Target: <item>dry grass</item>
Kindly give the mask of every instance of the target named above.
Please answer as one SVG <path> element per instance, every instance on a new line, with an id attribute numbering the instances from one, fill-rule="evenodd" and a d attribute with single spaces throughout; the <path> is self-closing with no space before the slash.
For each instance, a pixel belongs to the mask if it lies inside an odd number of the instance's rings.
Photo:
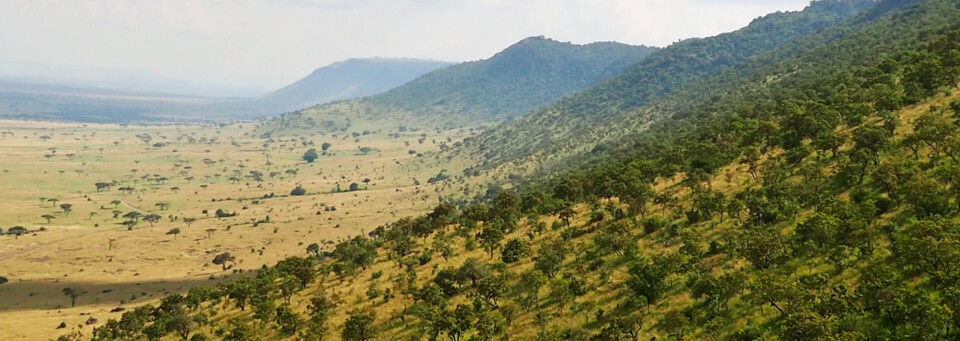
<path id="1" fill-rule="evenodd" d="M 444 169 L 454 175 L 460 171 L 429 156 L 421 158 L 408 154 L 410 148 L 422 152 L 437 150 L 439 141 L 466 138 L 466 130 L 428 132 L 424 143 L 418 143 L 421 132 L 392 137 L 382 132 L 355 138 L 347 134 L 308 137 L 317 145 L 308 147 L 288 137 L 263 145 L 267 141 L 245 134 L 254 124 L 224 126 L 176 125 L 130 126 L 10 121 L 0 121 L 0 225 L 5 231 L 12 226 L 24 226 L 32 232 L 19 237 L 0 235 L 0 274 L 11 282 L 0 286 L 0 328 L 4 339 L 51 339 L 74 328 L 92 316 L 103 322 L 120 314 L 107 312 L 117 306 L 132 307 L 199 284 L 211 284 L 231 272 L 209 263 L 215 254 L 229 251 L 238 258 L 235 269 L 255 269 L 293 255 L 305 255 L 306 244 L 340 241 L 402 217 L 420 214 L 435 205 L 439 196 L 459 192 L 453 183 L 427 184 L 426 179 Z M 160 214 L 163 218 L 153 226 L 143 220 L 130 231 L 111 212 L 115 210 Z M 330 154 L 309 165 L 299 159 L 308 148 L 319 148 L 322 141 L 333 143 Z M 263 183 L 246 177 L 235 184 L 228 180 L 235 170 L 264 172 Z M 86 291 L 73 309 L 61 290 L 68 286 Z M 368 189 L 355 192 L 332 193 L 338 182 L 343 190 L 355 182 Z M 97 192 L 94 182 L 122 182 L 108 191 Z M 212 214 L 218 209 L 239 212 L 237 217 L 218 219 Z M 297 184 L 308 190 L 307 196 L 287 196 Z M 160 184 L 140 178 L 145 175 L 169 178 Z M 189 143 L 187 139 L 216 138 L 216 143 Z M 72 204 L 72 212 L 65 214 L 58 206 L 64 203 Z M 126 195 L 116 189 L 127 185 L 137 189 Z M 174 227 L 183 231 L 176 237 L 164 234 Z M 144 143 L 136 135 L 151 134 L 152 142 Z M 359 147 L 373 147 L 372 153 L 359 153 Z M 299 170 L 294 177 L 282 172 L 290 168 Z M 70 327 L 66 330 L 55 329 L 62 320 Z M 157 202 L 170 203 L 170 207 L 162 211 Z M 42 216 L 46 213 L 55 216 L 48 224 Z M 151 146 L 158 141 L 170 144 L 159 148 Z M 269 216 L 271 223 L 252 224 Z M 189 225 L 182 220 L 187 217 L 197 219 Z M 214 165 L 205 166 L 204 159 L 214 160 Z M 55 204 L 39 198 L 58 198 Z M 277 197 L 261 199 L 272 192 Z M 122 201 L 115 209 L 113 199 Z M 282 173 L 271 178 L 269 172 Z M 324 210 L 335 205 L 336 211 Z"/>

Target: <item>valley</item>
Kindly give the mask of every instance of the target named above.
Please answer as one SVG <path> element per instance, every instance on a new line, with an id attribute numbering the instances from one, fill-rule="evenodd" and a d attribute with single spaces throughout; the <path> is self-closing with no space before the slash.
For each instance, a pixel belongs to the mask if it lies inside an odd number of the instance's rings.
<path id="1" fill-rule="evenodd" d="M 63 331 L 55 328 L 61 318 L 71 326 L 82 324 L 91 313 L 102 321 L 120 314 L 108 312 L 115 307 L 150 302 L 198 284 L 211 285 L 238 271 L 258 269 L 287 257 L 305 255 L 308 244 L 318 243 L 324 251 L 339 242 L 400 218 L 422 214 L 455 189 L 449 182 L 427 183 L 442 170 L 451 174 L 458 170 L 422 155 L 439 149 L 437 141 L 458 140 L 470 135 L 468 130 L 395 133 L 377 132 L 355 137 L 348 133 L 277 140 L 253 138 L 248 135 L 256 123 L 229 125 L 170 124 L 126 125 L 0 121 L 3 213 L 0 220 L 5 232 L 16 225 L 27 229 L 21 236 L 0 239 L 0 269 L 11 282 L 0 287 L 0 330 L 18 331 L 13 338 L 54 338 Z M 215 255 L 229 251 L 237 259 L 228 272 L 211 263 Z M 65 286 L 83 291 L 75 309 L 61 291 Z M 308 149 L 318 149 L 322 155 L 311 164 L 301 158 Z M 217 218 L 217 209 L 238 214 L 233 217 Z M 307 193 L 292 197 L 291 191 L 301 185 Z M 106 183 L 109 187 L 97 188 L 96 183 Z"/>
<path id="2" fill-rule="evenodd" d="M 960 338 L 960 5 L 956 0 L 816 0 L 801 10 L 771 12 L 732 32 L 678 41 L 662 48 L 607 42 L 576 44 L 538 36 L 523 39 L 484 59 L 451 64 L 424 60 L 376 58 L 335 63 L 263 98 L 311 104 L 256 120 L 242 115 L 156 120 L 0 120 L 0 340 L 333 340 L 356 341 L 385 340 L 944 340 Z M 321 92 L 356 96 L 315 98 Z"/>

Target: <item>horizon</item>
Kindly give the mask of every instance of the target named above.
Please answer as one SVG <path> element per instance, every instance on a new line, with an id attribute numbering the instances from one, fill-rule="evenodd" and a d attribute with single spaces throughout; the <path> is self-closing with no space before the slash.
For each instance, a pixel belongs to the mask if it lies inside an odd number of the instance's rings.
<path id="1" fill-rule="evenodd" d="M 488 58 L 521 39 L 537 36 L 578 44 L 606 41 L 661 47 L 686 39 L 711 36 L 741 28 L 757 17 L 780 11 L 800 10 L 809 4 L 809 0 L 792 0 L 774 3 L 751 0 L 686 0 L 664 4 L 653 1 L 627 2 L 612 0 L 601 3 L 574 0 L 562 6 L 552 6 L 544 0 L 521 2 L 489 1 L 466 4 L 440 3 L 409 0 L 383 5 L 368 1 L 306 0 L 278 0 L 267 2 L 170 1 L 159 3 L 124 3 L 102 0 L 93 0 L 64 4 L 51 1 L 0 3 L 0 19 L 12 28 L 0 33 L 0 78 L 32 80 L 61 84 L 218 97 L 253 97 L 275 91 L 308 75 L 318 68 L 353 58 L 414 58 L 458 63 Z"/>

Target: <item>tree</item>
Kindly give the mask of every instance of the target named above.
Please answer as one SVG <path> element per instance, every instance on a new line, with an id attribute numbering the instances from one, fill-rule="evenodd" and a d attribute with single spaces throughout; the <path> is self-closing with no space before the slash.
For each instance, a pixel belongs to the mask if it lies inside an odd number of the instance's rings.
<path id="1" fill-rule="evenodd" d="M 312 340 L 323 340 L 324 335 L 328 329 L 327 323 L 330 316 L 336 306 L 332 301 L 328 299 L 324 293 L 321 291 L 311 298 L 307 307 L 309 312 L 310 317 L 307 322 L 306 330 L 301 335 L 301 339 Z"/>
<path id="2" fill-rule="evenodd" d="M 27 231 L 25 227 L 21 226 L 15 226 L 13 227 L 12 227 L 7 230 L 7 234 L 11 234 L 15 236 L 15 239 L 18 239 L 20 235 L 25 234 Z"/>
<path id="3" fill-rule="evenodd" d="M 55 219 L 56 217 L 50 214 L 45 214 L 41 216 L 41 217 L 47 221 L 47 224 L 50 224 L 52 219 Z"/>
<path id="4" fill-rule="evenodd" d="M 825 248 L 835 230 L 836 232 L 840 225 L 839 220 L 832 216 L 822 213 L 818 213 L 802 223 L 797 225 L 796 232 L 801 241 L 811 241 L 816 243 L 821 248 Z"/>
<path id="5" fill-rule="evenodd" d="M 312 148 L 308 150 L 308 151 L 304 153 L 302 159 L 308 163 L 312 163 L 319 157 L 315 149 Z"/>
<path id="6" fill-rule="evenodd" d="M 568 203 L 569 202 L 564 202 L 560 209 L 557 213 L 559 218 L 564 221 L 565 224 L 568 228 L 570 225 L 570 220 L 576 216 L 576 212 L 573 208 L 572 204 Z"/>
<path id="7" fill-rule="evenodd" d="M 499 308 L 498 300 L 501 298 L 506 291 L 507 285 L 507 274 L 501 273 L 502 274 L 491 276 L 486 276 L 480 279 L 479 280 L 476 285 L 476 296 L 494 308 Z"/>
<path id="8" fill-rule="evenodd" d="M 306 191 L 302 186 L 298 185 L 291 191 L 291 195 L 294 196 L 301 196 L 306 194 Z"/>
<path id="9" fill-rule="evenodd" d="M 319 256 L 320 247 L 318 243 L 310 243 L 306 249 L 307 253 L 313 253 L 315 257 L 319 258 L 320 254 Z"/>
<path id="10" fill-rule="evenodd" d="M 679 310 L 671 310 L 664 315 L 660 322 L 660 326 L 671 335 L 675 337 L 679 340 L 682 340 L 685 333 L 690 327 L 689 322 L 689 318 Z"/>
<path id="11" fill-rule="evenodd" d="M 226 263 L 235 261 L 235 257 L 233 256 L 228 252 L 224 252 L 224 253 L 219 254 L 214 258 L 212 262 L 217 265 L 221 265 L 224 271 L 227 269 Z"/>
<path id="12" fill-rule="evenodd" d="M 65 215 L 69 215 L 72 209 L 72 204 L 64 203 L 59 206 Z"/>
<path id="13" fill-rule="evenodd" d="M 627 286 L 638 296 L 644 298 L 647 305 L 655 303 L 666 289 L 666 279 L 668 275 L 666 267 L 658 262 L 654 262 L 644 259 L 640 259 L 630 264 L 628 272 L 630 276 L 627 280 Z"/>
<path id="14" fill-rule="evenodd" d="M 549 284 L 550 292 L 548 297 L 556 303 L 558 308 L 558 314 L 562 316 L 564 307 L 574 299 L 574 294 L 570 287 L 570 281 L 562 278 L 553 278 Z"/>
<path id="15" fill-rule="evenodd" d="M 246 323 L 238 318 L 233 318 L 227 322 L 229 332 L 224 337 L 223 341 L 254 341 L 259 339 L 252 328 Z"/>
<path id="16" fill-rule="evenodd" d="M 181 232 L 179 228 L 173 228 L 166 232 L 167 235 L 173 235 L 176 241 L 177 235 Z"/>
<path id="17" fill-rule="evenodd" d="M 86 294 L 86 291 L 70 287 L 65 287 L 67 288 L 62 289 L 62 294 L 66 296 L 71 299 L 71 306 L 75 308 L 75 303 L 78 297 L 82 296 L 82 295 Z"/>
<path id="18" fill-rule="evenodd" d="M 300 289 L 303 289 L 308 284 L 314 280 L 316 276 L 316 272 L 313 267 L 314 265 L 314 259 L 309 257 L 300 257 L 292 256 L 278 262 L 275 267 L 281 274 L 286 274 L 291 275 L 298 279 L 300 284 Z"/>
<path id="19" fill-rule="evenodd" d="M 524 257 L 527 251 L 527 247 L 526 243 L 519 239 L 515 238 L 511 238 L 505 245 L 501 253 L 501 258 L 503 262 L 509 264 L 518 261 L 523 257 Z"/>
<path id="20" fill-rule="evenodd" d="M 150 223 L 151 227 L 153 227 L 155 223 L 159 221 L 159 220 L 163 217 L 157 214 L 150 214 L 143 217 L 143 220 L 149 223 Z"/>
<path id="21" fill-rule="evenodd" d="M 303 322 L 299 315 L 291 310 L 288 302 L 276 308 L 275 321 L 279 327 L 280 336 L 287 336 L 295 334 L 302 326 Z"/>
<path id="22" fill-rule="evenodd" d="M 348 265 L 359 266 L 365 270 L 369 266 L 373 263 L 377 255 L 377 248 L 376 243 L 361 235 L 355 237 L 349 241 L 337 245 L 331 255 L 340 262 Z"/>
<path id="23" fill-rule="evenodd" d="M 550 278 L 555 277 L 562 265 L 567 252 L 565 242 L 561 239 L 548 243 L 543 243 L 538 250 L 539 254 L 534 259 L 535 263 L 534 268 L 540 271 Z"/>
<path id="24" fill-rule="evenodd" d="M 343 325 L 341 336 L 344 341 L 364 341 L 376 339 L 377 333 L 373 325 L 375 318 L 375 314 L 371 311 L 352 311 Z"/>
<path id="25" fill-rule="evenodd" d="M 480 240 L 481 244 L 489 253 L 492 259 L 494 253 L 500 246 L 501 241 L 504 237 L 504 232 L 498 228 L 493 226 L 485 226 L 480 233 L 478 233 L 476 237 Z"/>
<path id="26" fill-rule="evenodd" d="M 181 339 L 186 340 L 190 333 L 194 327 L 194 323 L 186 314 L 182 312 L 175 314 L 167 319 L 164 324 L 165 329 L 169 331 L 175 332 Z"/>
<path id="27" fill-rule="evenodd" d="M 324 151 L 326 151 L 333 145 L 328 142 L 324 142 L 323 144 L 322 142 L 321 149 Z"/>
<path id="28" fill-rule="evenodd" d="M 109 190 L 109 188 L 114 184 L 110 183 L 102 182 L 96 182 L 95 185 L 97 192 L 100 192 L 105 189 Z"/>
<path id="29" fill-rule="evenodd" d="M 785 253 L 785 249 L 781 239 L 779 231 L 773 228 L 765 227 L 751 227 L 742 232 L 737 243 L 737 252 L 759 269 L 766 269 L 778 262 Z"/>
<path id="30" fill-rule="evenodd" d="M 462 335 L 464 334 L 472 328 L 475 317 L 473 308 L 467 305 L 459 304 L 452 312 L 445 312 L 447 322 L 446 324 L 447 334 L 455 341 L 459 341 Z"/>

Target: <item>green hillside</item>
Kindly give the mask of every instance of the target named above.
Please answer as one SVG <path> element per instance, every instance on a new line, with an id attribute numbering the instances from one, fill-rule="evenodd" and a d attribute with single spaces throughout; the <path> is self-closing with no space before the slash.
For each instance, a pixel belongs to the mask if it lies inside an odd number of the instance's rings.
<path id="1" fill-rule="evenodd" d="M 658 51 L 619 76 L 535 111 L 525 117 L 493 129 L 479 138 L 472 152 L 490 167 L 527 157 L 543 161 L 548 158 L 556 159 L 553 164 L 561 163 L 565 155 L 589 152 L 598 142 L 616 139 L 642 128 L 644 124 L 652 119 L 650 111 L 661 112 L 659 106 L 652 104 L 664 96 L 683 89 L 688 85 L 742 64 L 756 57 L 773 51 L 838 23 L 873 5 L 875 1 L 846 1 L 828 0 L 814 2 L 803 11 L 774 13 L 755 20 L 748 26 L 737 31 L 708 38 L 686 40 Z M 710 83 L 710 93 L 718 93 L 728 90 L 727 84 Z"/>
<path id="2" fill-rule="evenodd" d="M 304 246 L 311 256 L 293 257 L 253 274 L 242 274 L 216 288 L 195 288 L 185 295 L 171 295 L 157 307 L 145 306 L 93 332 L 96 339 L 182 338 L 240 340 L 271 339 L 415 340 L 432 339 L 469 340 L 954 340 L 960 335 L 960 4 L 950 0 L 883 1 L 844 22 L 704 80 L 690 83 L 653 103 L 663 116 L 640 133 L 595 151 L 587 167 L 571 167 L 553 176 L 493 192 L 479 203 L 446 202 L 422 217 L 397 221 L 331 247 Z M 463 176 L 446 180 L 460 185 Z"/>
<path id="3" fill-rule="evenodd" d="M 429 73 L 385 93 L 356 101 L 333 103 L 285 115 L 261 129 L 261 133 L 287 133 L 298 130 L 327 132 L 355 128 L 397 128 L 401 125 L 421 128 L 450 127 L 497 122 L 521 116 L 533 109 L 619 74 L 657 49 L 649 47 L 603 42 L 580 45 L 560 42 L 542 37 L 532 37 L 520 41 L 488 59 L 458 64 Z"/>

